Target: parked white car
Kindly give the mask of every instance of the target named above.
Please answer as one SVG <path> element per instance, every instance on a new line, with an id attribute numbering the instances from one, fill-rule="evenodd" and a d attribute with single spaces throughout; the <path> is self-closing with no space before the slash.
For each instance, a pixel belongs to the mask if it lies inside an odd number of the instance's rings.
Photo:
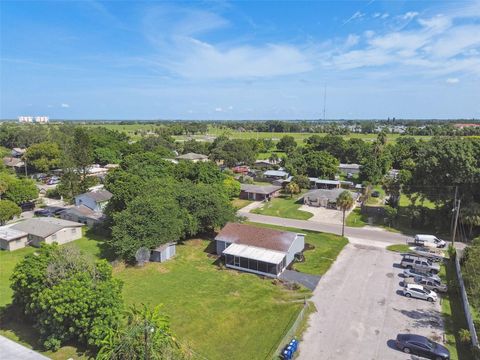
<path id="1" fill-rule="evenodd" d="M 429 302 L 433 302 L 438 300 L 438 298 L 437 294 L 433 291 L 428 290 L 423 287 L 422 285 L 412 284 L 407 284 L 404 289 L 403 292 L 405 296 L 410 298 L 411 297 L 417 298 L 429 301 Z"/>

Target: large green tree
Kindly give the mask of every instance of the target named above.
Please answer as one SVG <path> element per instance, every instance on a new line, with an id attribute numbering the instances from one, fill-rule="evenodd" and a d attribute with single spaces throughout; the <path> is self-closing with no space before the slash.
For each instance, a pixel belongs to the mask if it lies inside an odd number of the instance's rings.
<path id="1" fill-rule="evenodd" d="M 0 225 L 3 225 L 8 221 L 21 214 L 21 209 L 18 205 L 13 202 L 9 200 L 0 200 Z"/>
<path id="2" fill-rule="evenodd" d="M 58 144 L 54 142 L 41 142 L 43 143 L 32 144 L 27 150 L 24 156 L 28 166 L 39 172 L 47 172 L 53 169 L 58 167 L 60 163 L 61 152 Z"/>
<path id="3" fill-rule="evenodd" d="M 306 174 L 311 177 L 317 177 L 327 179 L 333 179 L 338 170 L 339 162 L 337 159 L 325 151 L 309 151 L 305 154 L 306 168 Z"/>
<path id="4" fill-rule="evenodd" d="M 39 331 L 41 342 L 46 349 L 57 350 L 60 346 L 72 341 L 93 347 L 99 346 L 110 329 L 117 325 L 122 308 L 121 291 L 122 285 L 120 281 L 112 277 L 112 269 L 106 260 L 95 261 L 91 258 L 82 254 L 77 248 L 69 246 L 44 245 L 34 253 L 28 255 L 17 264 L 11 277 L 11 284 L 14 294 L 14 303 L 22 309 L 25 315 Z"/>
<path id="5" fill-rule="evenodd" d="M 278 150 L 283 151 L 287 153 L 289 153 L 294 150 L 297 146 L 297 144 L 294 137 L 290 135 L 284 135 L 277 144 L 276 146 Z"/>

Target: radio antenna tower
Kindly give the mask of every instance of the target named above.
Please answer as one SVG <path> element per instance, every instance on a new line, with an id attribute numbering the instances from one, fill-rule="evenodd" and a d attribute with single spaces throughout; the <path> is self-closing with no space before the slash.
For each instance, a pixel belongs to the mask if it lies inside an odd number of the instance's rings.
<path id="1" fill-rule="evenodd" d="M 324 90 L 324 96 L 323 113 L 323 119 L 325 122 L 326 118 L 326 85 L 325 83 Z"/>

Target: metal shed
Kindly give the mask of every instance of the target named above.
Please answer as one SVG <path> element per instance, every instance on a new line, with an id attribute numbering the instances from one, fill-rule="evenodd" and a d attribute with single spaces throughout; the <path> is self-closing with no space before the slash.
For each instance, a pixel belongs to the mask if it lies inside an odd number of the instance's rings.
<path id="1" fill-rule="evenodd" d="M 163 262 L 168 260 L 173 257 L 176 253 L 176 242 L 168 242 L 170 243 L 163 244 L 160 246 L 151 251 L 150 261 L 155 262 Z"/>

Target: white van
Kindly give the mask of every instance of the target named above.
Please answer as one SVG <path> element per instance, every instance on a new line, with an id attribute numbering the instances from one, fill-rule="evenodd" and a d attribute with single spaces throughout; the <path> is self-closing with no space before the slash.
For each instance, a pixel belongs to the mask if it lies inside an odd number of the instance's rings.
<path id="1" fill-rule="evenodd" d="M 446 246 L 446 242 L 432 235 L 425 235 L 420 234 L 415 236 L 415 244 L 423 246 L 428 246 L 433 247 L 442 248 Z"/>

